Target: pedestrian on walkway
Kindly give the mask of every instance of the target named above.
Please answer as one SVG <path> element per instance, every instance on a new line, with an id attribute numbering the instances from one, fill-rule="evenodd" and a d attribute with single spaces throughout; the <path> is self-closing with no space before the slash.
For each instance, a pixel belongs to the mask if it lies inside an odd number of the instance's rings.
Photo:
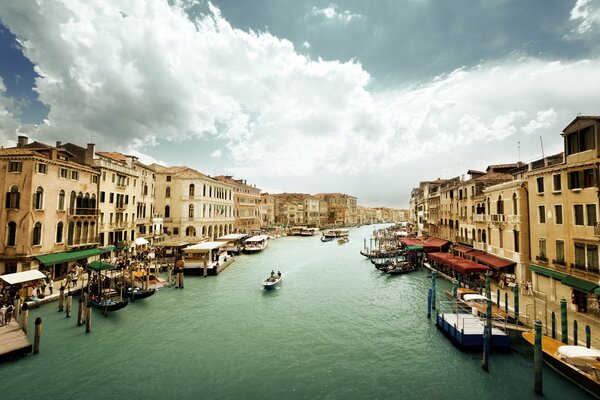
<path id="1" fill-rule="evenodd" d="M 53 293 L 53 286 L 54 288 L 53 280 L 51 279 L 49 279 L 49 285 L 48 283 L 50 294 L 51 296 Z"/>
<path id="2" fill-rule="evenodd" d="M 527 282 L 527 290 L 529 295 L 533 295 L 533 293 L 532 282 Z"/>

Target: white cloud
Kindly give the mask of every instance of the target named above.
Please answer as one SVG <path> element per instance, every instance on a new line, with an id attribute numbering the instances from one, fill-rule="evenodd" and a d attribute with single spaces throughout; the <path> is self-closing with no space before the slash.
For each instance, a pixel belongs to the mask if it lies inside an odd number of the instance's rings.
<path id="1" fill-rule="evenodd" d="M 220 149 L 216 149 L 218 150 L 214 150 L 211 154 L 211 157 L 214 158 L 220 158 L 222 155 L 222 150 Z"/>
<path id="2" fill-rule="evenodd" d="M 19 127 L 19 122 L 13 112 L 15 105 L 14 101 L 10 98 L 6 96 L 6 87 L 1 76 L 0 79 L 0 146 L 12 146 L 15 142 Z"/>
<path id="3" fill-rule="evenodd" d="M 441 165 L 453 158 L 460 159 L 466 169 L 480 167 L 480 155 L 463 151 L 466 145 L 497 152 L 498 158 L 519 139 L 525 154 L 529 139 L 543 134 L 559 143 L 561 129 L 579 113 L 597 115 L 597 89 L 600 85 L 600 59 L 573 62 L 551 62 L 534 58 L 502 60 L 469 68 L 465 67 L 408 88 L 373 91 L 368 88 L 370 76 L 359 63 L 313 60 L 295 51 L 292 43 L 268 33 L 245 32 L 232 27 L 216 9 L 192 22 L 182 10 L 160 1 L 129 0 L 116 3 L 106 0 L 91 0 L 84 3 L 60 0 L 39 5 L 33 0 L 8 3 L 0 8 L 0 19 L 21 38 L 25 55 L 36 64 L 36 86 L 40 99 L 51 109 L 47 119 L 34 134 L 50 142 L 57 140 L 79 143 L 82 137 L 95 136 L 105 150 L 149 152 L 149 146 L 157 159 L 165 159 L 157 145 L 166 140 L 178 141 L 193 137 L 225 143 L 224 148 L 210 154 L 210 150 L 198 149 L 206 159 L 208 155 L 233 163 L 230 172 L 258 183 L 264 177 L 280 177 L 280 182 L 287 182 L 293 177 L 363 174 L 368 179 L 374 175 L 399 185 L 399 179 L 433 179 L 414 166 L 426 158 Z M 14 118 L 7 116 L 10 126 L 2 130 L 14 132 Z M 384 177 L 375 172 L 384 169 L 390 173 Z M 193 167 L 194 160 L 180 160 Z"/>
<path id="4" fill-rule="evenodd" d="M 314 16 L 323 18 L 329 21 L 335 21 L 345 23 L 345 24 L 357 19 L 361 19 L 362 15 L 350 12 L 349 10 L 345 10 L 342 12 L 338 12 L 338 7 L 335 3 L 330 3 L 329 7 L 319 8 L 315 6 L 311 9 L 311 14 Z"/>
<path id="5" fill-rule="evenodd" d="M 309 42 L 305 41 L 304 41 L 302 45 L 302 47 L 307 49 L 310 48 L 311 48 L 311 46 Z"/>
<path id="6" fill-rule="evenodd" d="M 579 24 L 576 29 L 579 34 L 583 34 L 593 32 L 597 27 L 600 22 L 600 6 L 598 0 L 578 0 L 570 13 L 570 20 L 574 21 L 578 21 Z"/>

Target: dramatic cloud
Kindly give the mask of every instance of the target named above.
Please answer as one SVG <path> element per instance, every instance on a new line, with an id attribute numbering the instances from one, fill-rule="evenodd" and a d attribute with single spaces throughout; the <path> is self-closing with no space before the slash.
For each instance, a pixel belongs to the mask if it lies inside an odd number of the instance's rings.
<path id="1" fill-rule="evenodd" d="M 560 132 L 578 113 L 597 114 L 597 89 L 600 85 L 600 60 L 596 58 L 573 62 L 526 58 L 505 58 L 458 69 L 430 80 L 403 87 L 372 90 L 370 74 L 357 62 L 313 60 L 297 51 L 291 42 L 267 32 L 242 31 L 231 26 L 212 5 L 196 18 L 188 12 L 194 1 L 169 5 L 164 1 L 127 0 L 116 3 L 106 0 L 91 0 L 84 3 L 60 0 L 42 4 L 32 0 L 15 2 L 0 7 L 0 19 L 19 37 L 25 55 L 36 65 L 38 98 L 51 109 L 47 118 L 32 135 L 51 143 L 56 140 L 84 143 L 92 136 L 106 150 L 121 150 L 143 157 L 143 153 L 154 155 L 146 160 L 169 158 L 159 153 L 160 144 L 181 141 L 219 141 L 219 146 L 198 147 L 198 157 L 229 165 L 232 173 L 259 183 L 262 178 L 281 177 L 267 183 L 271 187 L 284 187 L 291 177 L 338 176 L 353 174 L 367 178 L 371 176 L 408 188 L 420 180 L 437 178 L 413 166 L 429 159 L 443 165 L 450 153 L 468 169 L 482 167 L 482 152 L 486 149 L 499 156 L 510 153 L 518 141 L 526 157 L 542 135 L 550 142 L 560 143 Z M 361 17 L 333 4 L 323 9 L 311 9 L 315 17 L 346 22 Z M 18 127 L 1 92 L 0 86 L 0 129 L 12 135 Z M 177 161 L 194 167 L 194 160 L 181 160 Z M 577 4 L 582 10 L 591 4 L 581 1 Z"/>
<path id="2" fill-rule="evenodd" d="M 14 102 L 10 98 L 6 96 L 6 87 L 2 78 L 0 76 L 0 146 L 13 146 L 16 139 L 16 134 L 20 124 L 11 110 L 14 108 Z"/>
<path id="3" fill-rule="evenodd" d="M 597 31 L 600 20 L 600 5 L 598 0 L 577 0 L 575 5 L 570 14 L 570 19 L 579 22 L 579 24 L 576 29 L 577 33 L 583 34 Z"/>

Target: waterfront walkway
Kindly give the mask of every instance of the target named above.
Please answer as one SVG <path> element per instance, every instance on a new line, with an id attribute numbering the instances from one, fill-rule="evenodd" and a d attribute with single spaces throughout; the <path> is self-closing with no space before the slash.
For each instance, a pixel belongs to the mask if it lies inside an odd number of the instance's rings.
<path id="1" fill-rule="evenodd" d="M 556 321 L 556 336 L 560 341 L 561 333 L 560 304 L 555 302 L 547 301 L 541 296 L 535 293 L 531 294 L 525 293 L 523 289 L 519 287 L 519 320 L 533 329 L 533 321 L 537 319 L 541 320 L 543 325 L 543 332 L 551 336 L 551 317 L 553 311 L 555 313 Z M 569 344 L 573 344 L 574 340 L 574 325 L 573 321 L 577 320 L 578 326 L 578 345 L 585 345 L 585 330 L 587 324 L 591 329 L 591 346 L 600 349 L 600 319 L 590 313 L 583 313 L 570 310 L 570 299 L 567 299 L 567 313 Z M 497 304 L 497 291 L 500 289 L 501 308 L 504 309 L 504 302 L 506 294 L 508 292 L 509 306 L 509 311 L 512 316 L 514 301 L 513 287 L 500 288 L 497 283 L 492 281 L 490 285 L 492 299 L 496 300 L 493 304 Z M 451 281 L 453 278 L 438 272 L 439 276 Z M 434 269 L 425 262 L 425 267 L 433 271 Z"/>

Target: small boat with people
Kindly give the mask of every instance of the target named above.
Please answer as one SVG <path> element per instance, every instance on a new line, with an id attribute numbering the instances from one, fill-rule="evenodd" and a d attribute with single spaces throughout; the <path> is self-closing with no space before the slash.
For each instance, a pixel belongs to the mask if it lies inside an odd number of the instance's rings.
<path id="1" fill-rule="evenodd" d="M 143 299 L 147 298 L 155 294 L 156 290 L 156 288 L 149 289 L 145 289 L 137 287 L 127 287 L 125 290 L 124 296 L 125 296 L 134 300 Z"/>
<path id="2" fill-rule="evenodd" d="M 280 285 L 281 284 L 282 276 L 281 272 L 279 270 L 276 274 L 272 269 L 270 276 L 264 280 L 262 282 L 263 288 L 266 290 L 270 290 L 274 289 Z"/>
<path id="3" fill-rule="evenodd" d="M 349 242 L 349 238 L 347 237 L 342 237 L 344 238 L 339 238 L 337 242 L 339 243 L 337 244 L 344 244 Z"/>
<path id="4" fill-rule="evenodd" d="M 337 228 L 335 229 L 330 229 L 323 232 L 323 236 L 327 238 L 337 238 L 348 237 L 349 235 L 349 229 Z"/>
<path id="5" fill-rule="evenodd" d="M 415 271 L 417 269 L 415 264 L 408 262 L 397 262 L 399 263 L 394 263 L 389 266 L 385 272 L 390 275 L 398 275 Z"/>
<path id="6" fill-rule="evenodd" d="M 334 238 L 333 237 L 329 237 L 321 236 L 320 240 L 323 242 L 329 242 L 334 240 Z"/>
<path id="7" fill-rule="evenodd" d="M 600 350 L 577 345 L 566 345 L 562 342 L 546 335 L 542 335 L 542 346 L 543 360 L 552 368 L 597 398 L 600 398 Z M 533 331 L 522 332 L 523 338 L 532 345 L 534 345 L 535 335 Z"/>

